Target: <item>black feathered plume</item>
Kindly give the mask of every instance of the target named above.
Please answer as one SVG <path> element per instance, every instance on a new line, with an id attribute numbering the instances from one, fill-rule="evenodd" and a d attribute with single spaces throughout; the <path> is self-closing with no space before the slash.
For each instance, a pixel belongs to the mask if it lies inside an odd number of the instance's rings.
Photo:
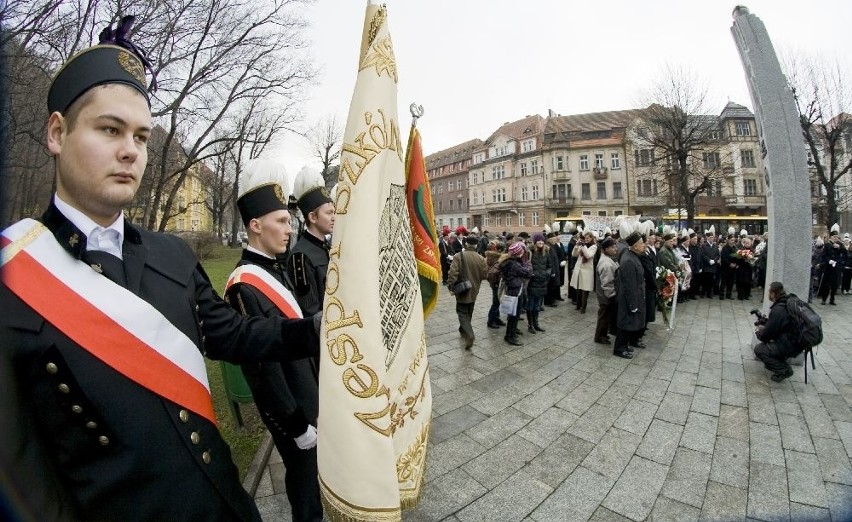
<path id="1" fill-rule="evenodd" d="M 99 44 L 113 44 L 121 47 L 133 53 L 142 63 L 145 68 L 150 72 L 152 77 L 149 91 L 153 92 L 157 90 L 156 76 L 151 63 L 148 59 L 146 51 L 129 40 L 128 35 L 135 21 L 135 16 L 129 15 L 123 17 L 118 24 L 114 31 L 111 24 L 103 29 L 99 36 Z"/>

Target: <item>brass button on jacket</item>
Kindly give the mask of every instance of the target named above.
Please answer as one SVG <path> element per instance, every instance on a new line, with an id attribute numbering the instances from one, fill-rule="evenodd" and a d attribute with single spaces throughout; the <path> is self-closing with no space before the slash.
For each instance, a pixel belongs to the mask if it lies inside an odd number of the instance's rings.
<path id="1" fill-rule="evenodd" d="M 64 383 L 62 383 L 58 385 L 58 389 L 61 393 L 66 394 L 70 393 L 70 389 L 68 385 Z"/>
<path id="2" fill-rule="evenodd" d="M 77 414 L 82 413 L 83 410 L 81 406 L 74 404 L 71 408 L 72 412 L 77 413 Z"/>
<path id="3" fill-rule="evenodd" d="M 89 421 L 84 425 L 89 429 L 96 429 L 98 425 L 97 424 L 97 423 L 93 421 Z"/>
<path id="4" fill-rule="evenodd" d="M 51 374 L 55 374 L 58 372 L 58 368 L 56 364 L 52 362 L 50 362 L 46 364 L 46 371 Z"/>
<path id="5" fill-rule="evenodd" d="M 211 456 L 208 450 L 202 453 L 202 459 L 205 464 L 209 464 L 211 461 Z"/>
<path id="6" fill-rule="evenodd" d="M 196 431 L 191 433 L 190 438 L 191 442 L 196 445 L 199 444 L 200 440 L 200 436 L 199 432 Z"/>
<path id="7" fill-rule="evenodd" d="M 100 445 L 104 446 L 108 445 L 110 441 L 109 441 L 108 437 L 102 435 L 98 437 L 98 441 Z"/>
<path id="8" fill-rule="evenodd" d="M 182 408 L 179 412 L 179 418 L 183 423 L 187 423 L 189 419 L 189 414 L 187 410 Z"/>

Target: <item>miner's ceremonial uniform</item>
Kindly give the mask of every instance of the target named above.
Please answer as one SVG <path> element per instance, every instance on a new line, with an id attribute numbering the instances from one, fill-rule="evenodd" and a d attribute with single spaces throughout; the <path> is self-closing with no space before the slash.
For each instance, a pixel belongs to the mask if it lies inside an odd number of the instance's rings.
<path id="1" fill-rule="evenodd" d="M 45 242 L 83 278 L 98 273 L 96 282 L 116 290 L 118 311 L 129 303 L 153 307 L 174 330 L 169 338 L 185 336 L 187 345 L 208 356 L 237 363 L 312 356 L 317 354 L 318 339 L 313 320 L 243 319 L 217 296 L 190 248 L 177 237 L 147 232 L 125 222 L 121 260 L 109 254 L 87 252 L 87 235 L 51 204 L 39 224 L 30 219 L 30 232 L 14 242 L 3 232 L 3 283 L 0 288 L 0 390 L 4 420 L 0 425 L 0 480 L 13 520 L 260 520 L 253 501 L 242 488 L 228 448 L 215 427 L 209 396 L 194 400 L 209 405 L 193 409 L 166 391 L 170 382 L 183 376 L 166 358 L 141 359 L 137 348 L 116 342 L 124 326 L 132 328 L 137 319 L 106 328 L 93 319 L 99 312 L 78 301 L 44 294 L 44 276 L 19 263 L 28 260 L 27 242 L 41 229 L 36 241 Z M 56 283 L 56 293 L 77 283 L 76 276 Z M 133 372 L 145 372 L 149 360 L 154 360 L 155 371 L 141 378 Z M 306 340 L 284 348 L 281 337 Z M 38 312 L 26 299 L 43 299 Z M 98 346 L 106 346 L 108 358 L 92 351 Z M 169 339 L 155 339 L 151 344 L 166 343 Z"/>
<path id="2" fill-rule="evenodd" d="M 306 231 L 291 250 L 287 265 L 287 272 L 293 283 L 296 297 L 305 315 L 312 315 L 322 311 L 322 307 L 326 277 L 329 261 L 329 248 L 327 243 Z"/>

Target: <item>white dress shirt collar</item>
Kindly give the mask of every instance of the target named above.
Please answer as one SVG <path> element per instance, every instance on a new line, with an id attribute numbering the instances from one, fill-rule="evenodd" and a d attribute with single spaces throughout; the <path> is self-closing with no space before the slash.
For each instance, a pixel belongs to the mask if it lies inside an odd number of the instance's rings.
<path id="1" fill-rule="evenodd" d="M 87 237 L 87 251 L 94 250 L 108 252 L 122 259 L 122 246 L 124 235 L 124 214 L 120 212 L 114 222 L 109 227 L 103 227 L 99 225 L 83 213 L 61 199 L 58 194 L 54 194 L 54 203 L 58 210 Z"/>

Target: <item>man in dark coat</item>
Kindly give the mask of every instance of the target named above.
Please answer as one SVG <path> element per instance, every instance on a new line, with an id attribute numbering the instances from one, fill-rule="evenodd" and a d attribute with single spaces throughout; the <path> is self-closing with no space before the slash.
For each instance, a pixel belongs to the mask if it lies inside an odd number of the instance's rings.
<path id="1" fill-rule="evenodd" d="M 832 231 L 828 240 L 824 242 L 823 254 L 820 260 L 820 265 L 822 269 L 822 276 L 820 280 L 818 291 L 818 295 L 821 299 L 821 304 L 825 305 L 827 299 L 830 305 L 835 305 L 835 297 L 840 280 L 839 277 L 842 270 L 845 250 L 841 243 L 837 232 Z"/>
<path id="2" fill-rule="evenodd" d="M 547 241 L 550 259 L 550 267 L 551 273 L 547 285 L 547 291 L 544 301 L 545 306 L 556 307 L 557 305 L 556 301 L 561 299 L 560 293 L 561 291 L 561 279 L 560 275 L 563 271 L 562 263 L 564 259 L 564 253 L 559 242 L 559 238 L 556 233 L 552 232 L 547 235 Z"/>
<path id="3" fill-rule="evenodd" d="M 631 346 L 635 346 L 641 348 L 645 348 L 645 344 L 641 339 L 647 328 L 647 324 L 655 321 L 655 316 L 657 304 L 656 270 L 657 266 L 656 255 L 651 253 L 650 249 L 646 248 L 641 255 L 638 256 L 643 268 L 643 274 L 645 286 L 645 325 L 638 335 L 631 337 Z"/>
<path id="4" fill-rule="evenodd" d="M 477 253 L 478 239 L 474 236 L 468 236 L 465 240 L 465 250 L 455 255 L 451 264 L 448 277 L 448 289 L 452 289 L 456 282 L 464 280 L 470 281 L 472 287 L 465 292 L 455 295 L 456 301 L 456 310 L 459 322 L 459 332 L 462 336 L 465 343 L 465 349 L 470 350 L 476 339 L 472 328 L 471 321 L 476 301 L 482 281 L 486 279 L 487 269 L 485 259 Z"/>
<path id="5" fill-rule="evenodd" d="M 787 309 L 788 296 L 784 290 L 783 284 L 779 282 L 772 282 L 769 287 L 768 292 L 769 299 L 772 303 L 765 325 L 758 325 L 755 329 L 756 336 L 760 342 L 754 347 L 754 353 L 764 364 L 767 369 L 774 373 L 771 377 L 773 381 L 779 382 L 793 375 L 793 370 L 786 360 L 797 355 L 802 352 L 802 348 L 795 343 L 793 336 L 796 326 L 789 316 Z"/>
<path id="6" fill-rule="evenodd" d="M 317 456 L 318 378 L 319 362 L 315 357 L 288 362 L 248 363 L 241 366 L 261 417 L 272 437 L 285 466 L 285 487 L 294 521 L 322 521 L 323 513 L 318 480 Z M 300 308 L 292 292 L 293 286 L 283 264 L 278 257 L 286 252 L 291 236 L 290 215 L 282 196 L 281 182 L 285 186 L 283 167 L 269 161 L 256 159 L 249 163 L 243 171 L 240 196 L 237 203 L 248 237 L 248 244 L 229 280 L 232 284 L 226 290 L 226 300 L 246 317 L 301 317 Z"/>
<path id="7" fill-rule="evenodd" d="M 147 140 L 153 126 L 147 96 L 143 59 L 120 37 L 111 44 L 90 48 L 71 59 L 53 79 L 48 99 L 47 148 L 55 158 L 56 194 L 40 221 L 24 220 L 3 231 L 3 278 L 0 287 L 0 386 L 3 421 L 0 425 L 0 497 L 12 500 L 2 507 L 6 520 L 261 520 L 253 501 L 242 487 L 229 450 L 217 430 L 202 355 L 234 362 L 285 360 L 318 354 L 319 339 L 313 319 L 243 318 L 218 297 L 190 247 L 177 237 L 140 230 L 123 217 L 122 210 L 136 195 L 147 161 Z M 126 17 L 114 33 L 126 35 L 133 17 Z"/>
<path id="8" fill-rule="evenodd" d="M 720 263 L 720 253 L 715 240 L 715 233 L 709 232 L 705 236 L 706 241 L 700 248 L 701 265 L 702 269 L 701 276 L 701 287 L 704 297 L 712 299 L 714 290 L 716 286 L 716 281 Z"/>
<path id="9" fill-rule="evenodd" d="M 616 277 L 617 324 L 618 330 L 614 347 L 614 355 L 628 359 L 633 357 L 632 345 L 646 326 L 646 291 L 644 269 L 641 259 L 645 254 L 645 246 L 640 234 L 635 232 L 626 238 L 629 248 L 622 253 Z"/>
<path id="10" fill-rule="evenodd" d="M 450 263 L 455 252 L 451 249 L 448 240 L 449 230 L 444 229 L 440 238 L 438 244 L 442 274 L 442 284 L 446 285 Z"/>
<path id="11" fill-rule="evenodd" d="M 737 250 L 736 245 L 737 240 L 735 235 L 729 234 L 727 238 L 726 243 L 722 248 L 720 256 L 721 263 L 720 272 L 720 299 L 732 299 L 732 292 L 736 277 L 736 273 L 738 266 L 738 261 L 734 256 Z"/>

